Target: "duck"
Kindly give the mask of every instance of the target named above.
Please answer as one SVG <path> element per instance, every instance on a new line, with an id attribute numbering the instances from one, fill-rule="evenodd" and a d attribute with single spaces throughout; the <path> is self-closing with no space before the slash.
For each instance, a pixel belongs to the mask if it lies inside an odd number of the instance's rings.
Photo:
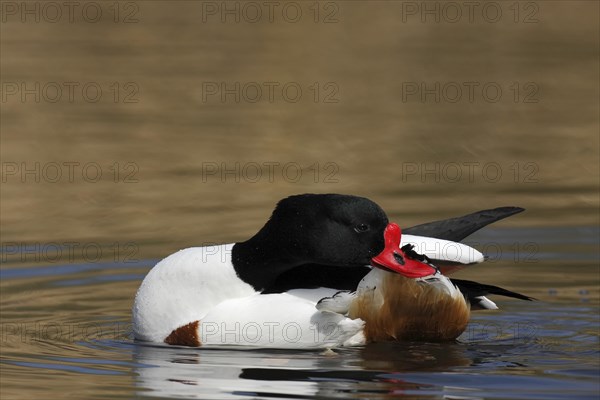
<path id="1" fill-rule="evenodd" d="M 299 194 L 280 200 L 265 225 L 251 238 L 242 242 L 183 249 L 158 262 L 146 275 L 136 293 L 132 310 L 133 335 L 137 341 L 196 347 L 228 347 L 232 346 L 303 349 L 360 346 L 373 341 L 413 339 L 432 340 L 453 340 L 465 329 L 471 309 L 494 309 L 498 307 L 486 295 L 495 294 L 527 300 L 531 298 L 499 287 L 448 278 L 445 274 L 453 273 L 463 267 L 484 261 L 484 254 L 458 241 L 488 224 L 522 211 L 519 207 L 503 207 L 407 228 L 402 232 L 398 225 L 389 222 L 387 215 L 378 204 L 364 197 L 339 194 Z"/>

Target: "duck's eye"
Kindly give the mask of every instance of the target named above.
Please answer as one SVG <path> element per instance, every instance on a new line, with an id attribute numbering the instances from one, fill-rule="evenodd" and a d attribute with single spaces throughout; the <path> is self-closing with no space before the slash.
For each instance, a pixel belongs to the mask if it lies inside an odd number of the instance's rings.
<path id="1" fill-rule="evenodd" d="M 354 230 L 359 233 L 368 231 L 369 230 L 369 226 L 365 224 L 360 224 L 356 226 L 355 225 Z"/>

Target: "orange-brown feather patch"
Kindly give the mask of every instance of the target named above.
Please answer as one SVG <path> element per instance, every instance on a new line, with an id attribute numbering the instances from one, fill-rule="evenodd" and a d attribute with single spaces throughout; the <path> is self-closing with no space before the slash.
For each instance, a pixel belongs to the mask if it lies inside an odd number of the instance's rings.
<path id="1" fill-rule="evenodd" d="M 381 288 L 377 288 L 383 298 L 383 304 L 378 300 L 375 291 L 368 291 L 362 294 L 352 303 L 349 314 L 351 318 L 360 318 L 366 321 L 364 331 L 367 341 L 404 340 L 447 341 L 456 339 L 466 328 L 470 315 L 470 309 L 463 296 L 452 297 L 444 290 L 428 283 L 420 282 L 396 274 L 388 273 L 385 277 Z"/>
<path id="2" fill-rule="evenodd" d="M 170 345 L 180 345 L 184 346 L 197 347 L 201 346 L 201 343 L 198 337 L 198 329 L 199 321 L 195 321 L 180 327 L 172 331 L 169 335 L 164 341 L 166 343 Z"/>

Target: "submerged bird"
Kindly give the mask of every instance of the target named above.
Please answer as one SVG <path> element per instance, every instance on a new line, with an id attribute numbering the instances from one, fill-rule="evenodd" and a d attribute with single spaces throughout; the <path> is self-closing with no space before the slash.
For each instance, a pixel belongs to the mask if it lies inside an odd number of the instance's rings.
<path id="1" fill-rule="evenodd" d="M 530 300 L 525 296 L 493 286 L 458 280 L 451 280 L 443 275 L 462 266 L 484 261 L 483 255 L 476 250 L 456 242 L 490 223 L 522 211 L 514 206 L 483 211 L 457 218 L 425 224 L 406 229 L 402 235 L 398 226 L 389 222 L 385 212 L 371 200 L 355 196 L 332 194 L 303 194 L 289 197 L 280 201 L 264 227 L 249 240 L 239 243 L 184 249 L 160 261 L 146 276 L 137 292 L 132 310 L 134 337 L 139 340 L 187 346 L 225 346 L 234 345 L 285 348 L 326 348 L 361 345 L 371 341 L 410 339 L 433 340 L 453 340 L 464 331 L 469 317 L 469 308 L 497 308 L 485 295 L 496 294 Z"/>

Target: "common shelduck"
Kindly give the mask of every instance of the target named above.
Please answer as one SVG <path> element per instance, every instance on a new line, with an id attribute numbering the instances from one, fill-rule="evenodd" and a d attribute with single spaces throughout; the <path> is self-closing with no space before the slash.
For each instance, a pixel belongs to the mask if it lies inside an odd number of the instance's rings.
<path id="1" fill-rule="evenodd" d="M 526 296 L 490 285 L 446 278 L 442 272 L 451 272 L 458 267 L 483 261 L 485 257 L 475 249 L 457 242 L 485 225 L 521 211 L 515 207 L 505 207 L 405 229 L 402 235 L 398 226 L 389 222 L 385 212 L 375 203 L 363 197 L 334 194 L 303 194 L 285 198 L 278 203 L 270 219 L 256 235 L 244 242 L 180 250 L 161 261 L 149 271 L 137 292 L 133 308 L 133 329 L 135 339 L 177 345 L 211 347 L 232 345 L 282 348 L 327 348 L 361 345 L 371 341 L 411 339 L 434 340 L 453 340 L 463 332 L 469 319 L 470 308 L 498 308 L 485 295 L 490 293 L 531 300 Z"/>

